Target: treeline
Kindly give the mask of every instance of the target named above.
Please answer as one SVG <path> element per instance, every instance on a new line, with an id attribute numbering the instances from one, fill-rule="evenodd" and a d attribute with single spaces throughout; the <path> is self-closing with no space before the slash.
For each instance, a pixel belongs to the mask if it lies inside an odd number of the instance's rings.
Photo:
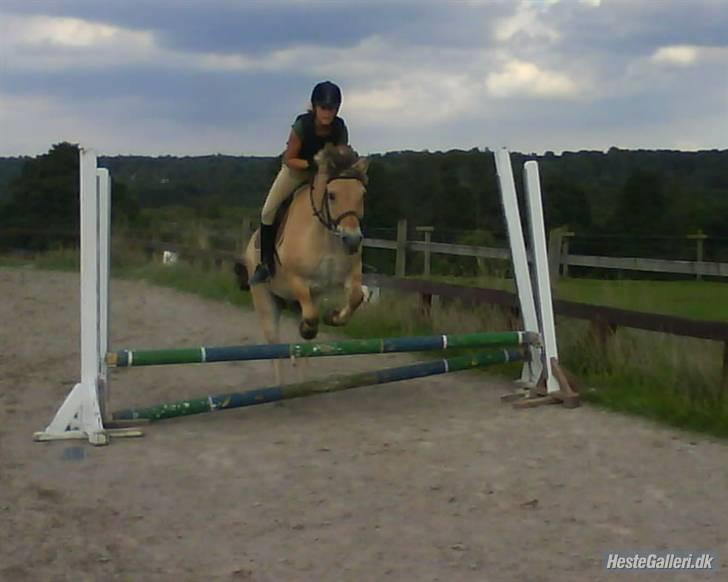
<path id="1" fill-rule="evenodd" d="M 537 156 L 514 154 L 513 163 L 520 189 L 520 169 L 524 160 L 535 159 L 540 163 L 547 227 L 566 226 L 579 234 L 593 237 L 623 235 L 627 245 L 630 237 L 680 237 L 701 229 L 711 237 L 727 236 L 728 230 L 728 151 L 630 151 L 613 148 L 606 152 L 585 151 Z M 429 153 L 405 151 L 371 156 L 370 177 L 366 222 L 369 229 L 393 228 L 399 218 L 407 217 L 411 225 L 433 225 L 438 232 L 483 243 L 504 237 L 504 229 L 492 151 L 472 150 Z M 115 219 L 134 224 L 149 219 L 156 209 L 163 209 L 167 218 L 176 207 L 180 212 L 208 218 L 224 217 L 232 209 L 246 209 L 253 214 L 259 208 L 280 164 L 280 158 L 212 155 L 195 157 L 154 157 L 132 156 L 101 157 L 100 165 L 109 168 L 114 181 Z M 78 162 L 76 145 L 64 143 L 55 145 L 48 154 L 34 158 L 0 158 L 0 227 L 20 226 L 77 228 Z M 607 243 L 614 252 L 614 239 Z M 478 232 L 467 236 L 464 231 Z"/>

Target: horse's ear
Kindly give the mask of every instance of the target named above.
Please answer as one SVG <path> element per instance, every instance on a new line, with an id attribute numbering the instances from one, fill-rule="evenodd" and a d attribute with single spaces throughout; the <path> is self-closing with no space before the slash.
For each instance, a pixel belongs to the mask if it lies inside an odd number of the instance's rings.
<path id="1" fill-rule="evenodd" d="M 367 175 L 369 164 L 369 158 L 361 158 L 351 167 L 363 176 Z"/>

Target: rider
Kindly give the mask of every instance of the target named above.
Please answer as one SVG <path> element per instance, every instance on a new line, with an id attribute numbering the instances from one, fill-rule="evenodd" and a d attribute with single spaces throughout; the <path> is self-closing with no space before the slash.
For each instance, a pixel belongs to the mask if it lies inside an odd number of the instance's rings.
<path id="1" fill-rule="evenodd" d="M 274 273 L 275 268 L 274 247 L 274 231 L 273 224 L 277 210 L 298 186 L 312 178 L 316 171 L 315 155 L 328 143 L 336 145 L 348 145 L 348 131 L 343 119 L 337 116 L 342 101 L 341 90 L 337 85 L 329 81 L 317 83 L 312 92 L 310 109 L 297 117 L 292 127 L 283 157 L 283 164 L 270 189 L 262 209 L 260 231 L 260 242 L 261 260 L 249 282 L 251 285 L 266 282 Z"/>

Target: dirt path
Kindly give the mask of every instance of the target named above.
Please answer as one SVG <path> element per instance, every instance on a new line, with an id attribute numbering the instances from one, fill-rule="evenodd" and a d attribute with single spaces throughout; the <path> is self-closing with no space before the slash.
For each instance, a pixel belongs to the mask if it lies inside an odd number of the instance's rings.
<path id="1" fill-rule="evenodd" d="M 572 411 L 554 407 L 518 412 L 498 401 L 509 385 L 464 373 L 168 421 L 148 426 L 144 439 L 116 440 L 101 449 L 74 443 L 33 444 L 32 431 L 43 429 L 78 376 L 78 283 L 75 274 L 0 270 L 0 581 L 196 581 L 219 580 L 272 581 L 583 581 L 620 579 L 601 568 L 605 552 L 620 549 L 711 550 L 717 552 L 722 571 L 705 574 L 652 573 L 627 578 L 662 580 L 726 579 L 728 560 L 728 445 L 585 407 Z M 227 305 L 140 283 L 112 282 L 112 347 L 152 347 L 261 342 L 255 315 Z M 112 372 L 113 409 L 269 384 L 269 362 L 122 370 Z M 310 374 L 386 367 L 411 358 L 396 356 L 321 359 L 311 363 Z M 295 338 L 291 324 L 285 339 Z"/>

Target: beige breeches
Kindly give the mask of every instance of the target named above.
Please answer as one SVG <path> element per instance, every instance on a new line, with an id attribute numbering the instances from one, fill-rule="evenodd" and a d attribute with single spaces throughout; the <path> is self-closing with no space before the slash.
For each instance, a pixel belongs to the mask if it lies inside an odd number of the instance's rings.
<path id="1" fill-rule="evenodd" d="M 263 224 L 272 225 L 274 221 L 277 210 L 283 201 L 291 195 L 302 184 L 308 181 L 310 172 L 294 170 L 283 164 L 269 191 L 261 212 L 261 220 Z"/>

